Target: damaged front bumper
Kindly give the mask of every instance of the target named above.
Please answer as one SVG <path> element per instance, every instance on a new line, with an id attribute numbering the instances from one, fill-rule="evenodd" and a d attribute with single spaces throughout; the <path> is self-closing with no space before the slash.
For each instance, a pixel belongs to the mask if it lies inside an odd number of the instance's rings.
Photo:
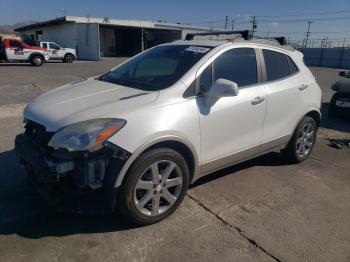
<path id="1" fill-rule="evenodd" d="M 58 210 L 63 211 L 94 214 L 99 213 L 109 213 L 114 211 L 117 193 L 114 184 L 117 176 L 120 170 L 130 155 L 130 153 L 106 141 L 102 148 L 94 152 L 69 152 L 65 150 L 55 150 L 39 143 L 32 138 L 24 134 L 19 134 L 15 140 L 15 148 L 16 154 L 26 171 L 31 182 L 47 202 L 53 206 Z"/>

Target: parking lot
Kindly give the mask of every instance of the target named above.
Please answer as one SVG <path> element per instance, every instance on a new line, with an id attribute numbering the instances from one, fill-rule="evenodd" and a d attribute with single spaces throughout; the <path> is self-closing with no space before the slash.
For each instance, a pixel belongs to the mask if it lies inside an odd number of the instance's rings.
<path id="1" fill-rule="evenodd" d="M 208 261 L 350 261 L 350 148 L 342 145 L 342 141 L 350 138 L 350 123 L 339 120 L 332 120 L 327 118 L 327 107 L 332 94 L 329 88 L 332 83 L 341 78 L 337 69 L 311 68 L 323 91 L 323 117 L 314 152 L 308 160 L 298 165 L 286 165 L 277 153 L 272 153 L 209 175 L 196 182 L 188 192 L 183 204 L 169 219 L 151 226 L 136 228 L 114 215 L 102 216 L 83 216 L 53 213 L 27 183 L 25 175 L 15 157 L 13 148 L 15 135 L 23 131 L 21 114 L 25 105 L 41 94 L 64 84 L 102 73 L 121 62 L 122 57 L 94 62 L 79 61 L 73 64 L 49 63 L 37 68 L 22 64 L 0 64 L 0 261 Z"/>

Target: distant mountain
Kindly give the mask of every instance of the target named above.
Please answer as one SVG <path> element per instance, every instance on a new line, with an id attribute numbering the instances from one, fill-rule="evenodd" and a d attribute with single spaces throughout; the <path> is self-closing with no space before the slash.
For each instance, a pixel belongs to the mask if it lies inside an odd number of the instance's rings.
<path id="1" fill-rule="evenodd" d="M 0 25 L 0 33 L 14 33 L 14 29 L 22 26 L 30 24 L 36 23 L 39 21 L 28 21 L 24 22 L 19 22 L 15 24 L 11 25 Z"/>

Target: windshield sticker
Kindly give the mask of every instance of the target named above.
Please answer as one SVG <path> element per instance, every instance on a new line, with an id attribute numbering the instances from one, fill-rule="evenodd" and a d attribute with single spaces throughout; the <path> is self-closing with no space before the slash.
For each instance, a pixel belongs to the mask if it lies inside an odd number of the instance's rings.
<path id="1" fill-rule="evenodd" d="M 210 49 L 211 48 L 207 48 L 198 46 L 191 46 L 186 49 L 184 50 L 187 51 L 188 51 L 200 53 L 205 53 L 209 51 Z"/>

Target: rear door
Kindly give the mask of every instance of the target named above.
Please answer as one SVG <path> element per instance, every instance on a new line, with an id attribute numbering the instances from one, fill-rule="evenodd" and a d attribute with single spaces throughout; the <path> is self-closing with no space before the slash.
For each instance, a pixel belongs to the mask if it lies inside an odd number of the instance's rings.
<path id="1" fill-rule="evenodd" d="M 303 75 L 295 64 L 290 56 L 284 53 L 275 50 L 263 49 L 262 52 L 265 65 L 265 81 L 267 96 L 267 104 L 266 113 L 263 130 L 263 145 L 262 150 L 268 150 L 285 143 L 287 143 L 296 125 L 306 110 L 309 102 L 309 92 Z"/>

